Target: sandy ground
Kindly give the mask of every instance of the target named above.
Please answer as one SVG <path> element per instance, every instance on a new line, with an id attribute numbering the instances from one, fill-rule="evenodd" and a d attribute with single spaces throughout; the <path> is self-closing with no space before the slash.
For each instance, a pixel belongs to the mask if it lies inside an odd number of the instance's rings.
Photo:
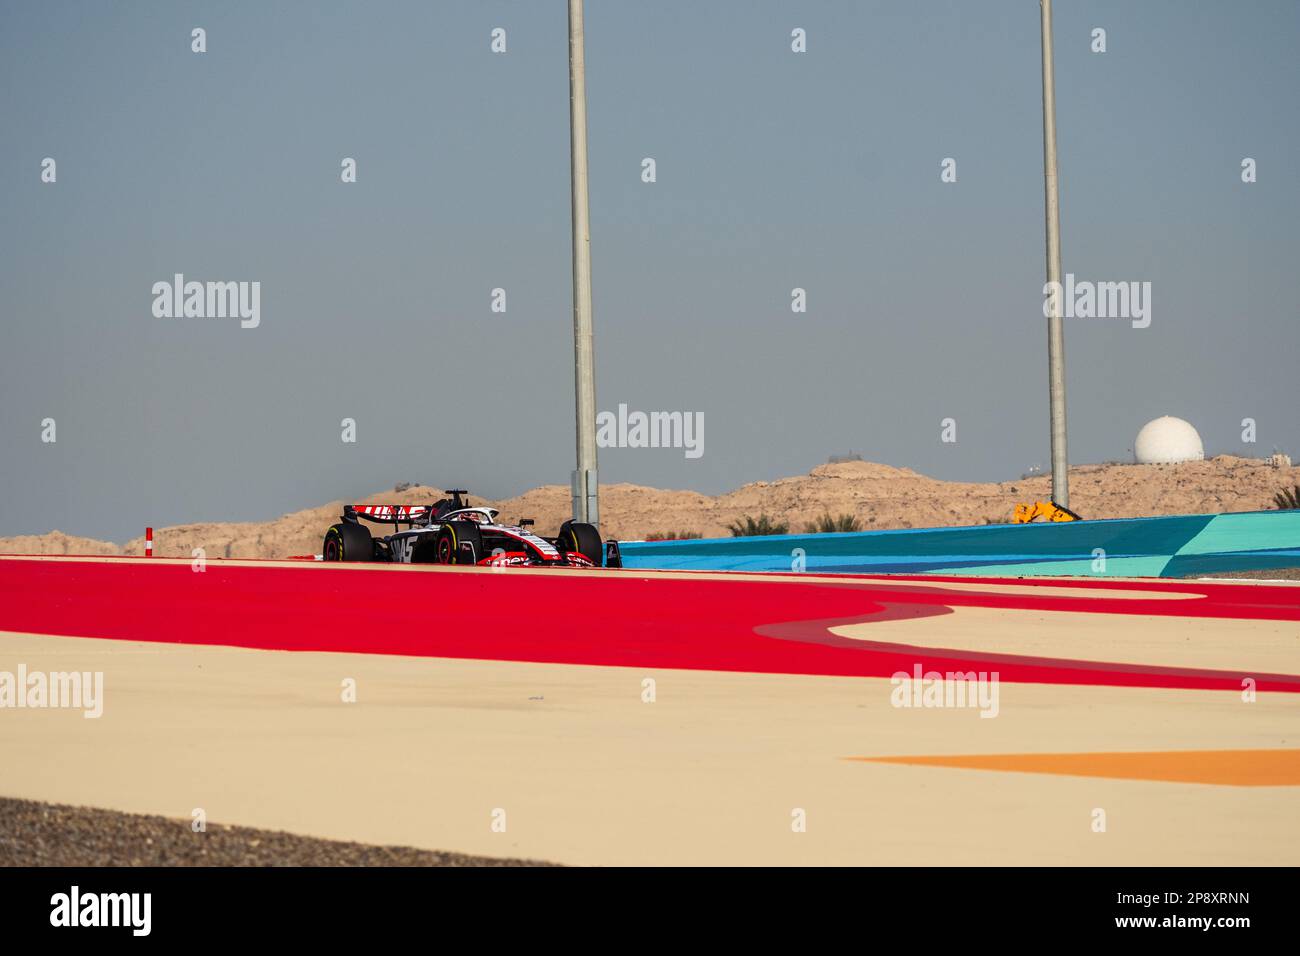
<path id="1" fill-rule="evenodd" d="M 1300 669 L 1300 634 L 1294 622 L 1140 616 L 1129 617 L 1120 622 L 1093 614 L 1061 612 L 1020 612 L 1016 627 L 1009 627 L 1006 611 L 968 606 L 958 614 L 932 618 L 920 629 L 911 621 L 876 622 L 831 628 L 835 634 L 866 641 L 892 640 L 928 648 L 976 652 L 989 648 L 989 634 L 1004 629 L 995 642 L 1000 652 L 1033 657 L 1266 674 L 1291 674 Z"/>
<path id="2" fill-rule="evenodd" d="M 1296 787 L 1183 783 L 863 762 L 854 757 L 1300 748 L 1300 694 L 1263 694 L 1250 705 L 1231 692 L 1002 684 L 999 717 L 983 720 L 975 710 L 895 709 L 887 680 L 280 652 L 0 634 L 0 668 L 103 670 L 106 711 L 97 721 L 70 710 L 9 710 L 0 715 L 0 795 L 184 819 L 202 807 L 209 821 L 360 843 L 580 864 L 1300 864 L 1300 820 L 1295 813 Z M 1276 633 L 1204 623 L 1200 638 L 1268 661 L 1275 653 Z M 969 615 L 965 630 L 995 644 L 1027 620 Z M 1144 634 L 1144 618 L 1107 620 L 1106 641 Z M 345 678 L 357 681 L 357 703 L 340 700 Z M 643 679 L 655 679 L 656 701 L 643 703 Z M 1097 810 L 1105 814 L 1106 832 L 1093 832 Z M 792 827 L 802 811 L 806 832 Z"/>
<path id="3" fill-rule="evenodd" d="M 810 474 L 750 484 L 715 498 L 692 491 L 654 489 L 628 484 L 603 485 L 601 489 L 602 532 L 608 537 L 633 540 L 670 532 L 689 532 L 705 536 L 728 536 L 728 526 L 745 515 L 765 514 L 789 522 L 791 531 L 801 531 L 823 513 L 856 515 L 864 529 L 958 526 L 1009 522 L 1016 503 L 1050 499 L 1050 479 L 1045 476 L 999 483 L 967 483 L 936 480 L 907 469 L 867 462 L 848 462 L 817 467 Z M 1221 456 L 1207 461 L 1162 466 L 1108 464 L 1071 467 L 1071 507 L 1086 518 L 1104 518 L 1272 509 L 1275 493 L 1300 484 L 1300 467 L 1274 468 L 1266 460 Z M 342 502 L 333 502 L 264 521 L 192 524 L 155 529 L 155 554 L 188 557 L 200 546 L 209 558 L 281 557 L 318 553 L 325 530 L 338 519 Z M 0 553 L 43 554 L 143 554 L 143 528 L 140 536 L 122 545 L 55 532 L 0 539 Z M 568 486 L 550 485 L 495 503 L 505 520 L 535 518 L 539 532 L 553 534 L 571 512 Z M 443 496 L 438 489 L 447 485 L 374 493 L 353 503 L 428 503 Z M 444 482 L 461 480 L 449 473 Z"/>

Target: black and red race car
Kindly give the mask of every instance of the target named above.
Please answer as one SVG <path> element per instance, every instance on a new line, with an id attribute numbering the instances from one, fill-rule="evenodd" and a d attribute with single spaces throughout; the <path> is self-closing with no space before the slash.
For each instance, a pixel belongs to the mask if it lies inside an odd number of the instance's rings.
<path id="1" fill-rule="evenodd" d="M 372 561 L 411 564 L 424 563 L 454 565 L 579 567 L 617 566 L 606 561 L 605 546 L 595 525 L 567 520 L 553 539 L 530 532 L 531 521 L 521 520 L 517 526 L 497 523 L 498 509 L 469 505 L 464 488 L 445 491 L 450 497 L 429 505 L 345 505 L 340 522 L 330 527 L 325 535 L 322 554 L 325 561 Z M 361 520 L 379 524 L 392 523 L 393 533 L 374 536 Z M 611 541 L 610 561 L 617 561 L 617 544 Z"/>

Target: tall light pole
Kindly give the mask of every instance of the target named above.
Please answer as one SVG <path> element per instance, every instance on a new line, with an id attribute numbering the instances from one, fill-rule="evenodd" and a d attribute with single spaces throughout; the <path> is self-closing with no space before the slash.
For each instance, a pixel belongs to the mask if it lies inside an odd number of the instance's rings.
<path id="1" fill-rule="evenodd" d="M 1048 283 L 1055 283 L 1052 289 L 1061 290 L 1061 260 L 1056 138 L 1051 0 L 1040 0 L 1041 15 L 1046 243 L 1046 267 Z M 1061 312 L 1061 293 L 1049 296 L 1048 337 L 1050 434 L 1051 438 L 1052 498 L 1054 503 L 1065 508 L 1069 506 L 1063 323 Z"/>
<path id="2" fill-rule="evenodd" d="M 585 73 L 583 16 L 583 0 L 569 0 L 569 56 L 571 124 L 573 316 L 574 328 L 577 466 L 572 479 L 573 518 L 577 521 L 599 523 L 595 422 L 596 418 L 592 321 Z"/>

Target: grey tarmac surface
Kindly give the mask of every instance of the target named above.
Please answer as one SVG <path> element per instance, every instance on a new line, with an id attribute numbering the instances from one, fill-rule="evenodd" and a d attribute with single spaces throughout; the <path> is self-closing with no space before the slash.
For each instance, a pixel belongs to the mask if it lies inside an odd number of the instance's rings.
<path id="1" fill-rule="evenodd" d="M 209 823 L 203 832 L 193 832 L 192 821 L 0 797 L 0 866 L 137 867 L 172 866 L 301 866 L 502 867 L 552 865 L 534 861 L 492 858 L 395 846 L 380 846 L 312 838 L 282 832 Z"/>

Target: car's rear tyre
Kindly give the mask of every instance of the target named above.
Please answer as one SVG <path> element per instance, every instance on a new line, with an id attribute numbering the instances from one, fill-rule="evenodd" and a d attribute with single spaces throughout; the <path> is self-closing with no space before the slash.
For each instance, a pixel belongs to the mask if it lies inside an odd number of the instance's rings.
<path id="1" fill-rule="evenodd" d="M 598 567 L 603 566 L 603 545 L 598 529 L 593 525 L 582 522 L 566 521 L 561 526 L 557 541 L 557 545 L 561 551 L 580 553 Z"/>
<path id="2" fill-rule="evenodd" d="M 322 554 L 325 561 L 374 561 L 374 543 L 368 529 L 351 522 L 343 522 L 331 526 L 325 535 Z"/>
<path id="3" fill-rule="evenodd" d="M 465 564 L 473 564 L 485 557 L 481 534 L 478 525 L 472 522 L 453 521 L 443 525 L 438 534 L 436 556 L 437 563 L 446 565 Z M 466 543 L 472 546 L 473 556 L 463 553 Z"/>

